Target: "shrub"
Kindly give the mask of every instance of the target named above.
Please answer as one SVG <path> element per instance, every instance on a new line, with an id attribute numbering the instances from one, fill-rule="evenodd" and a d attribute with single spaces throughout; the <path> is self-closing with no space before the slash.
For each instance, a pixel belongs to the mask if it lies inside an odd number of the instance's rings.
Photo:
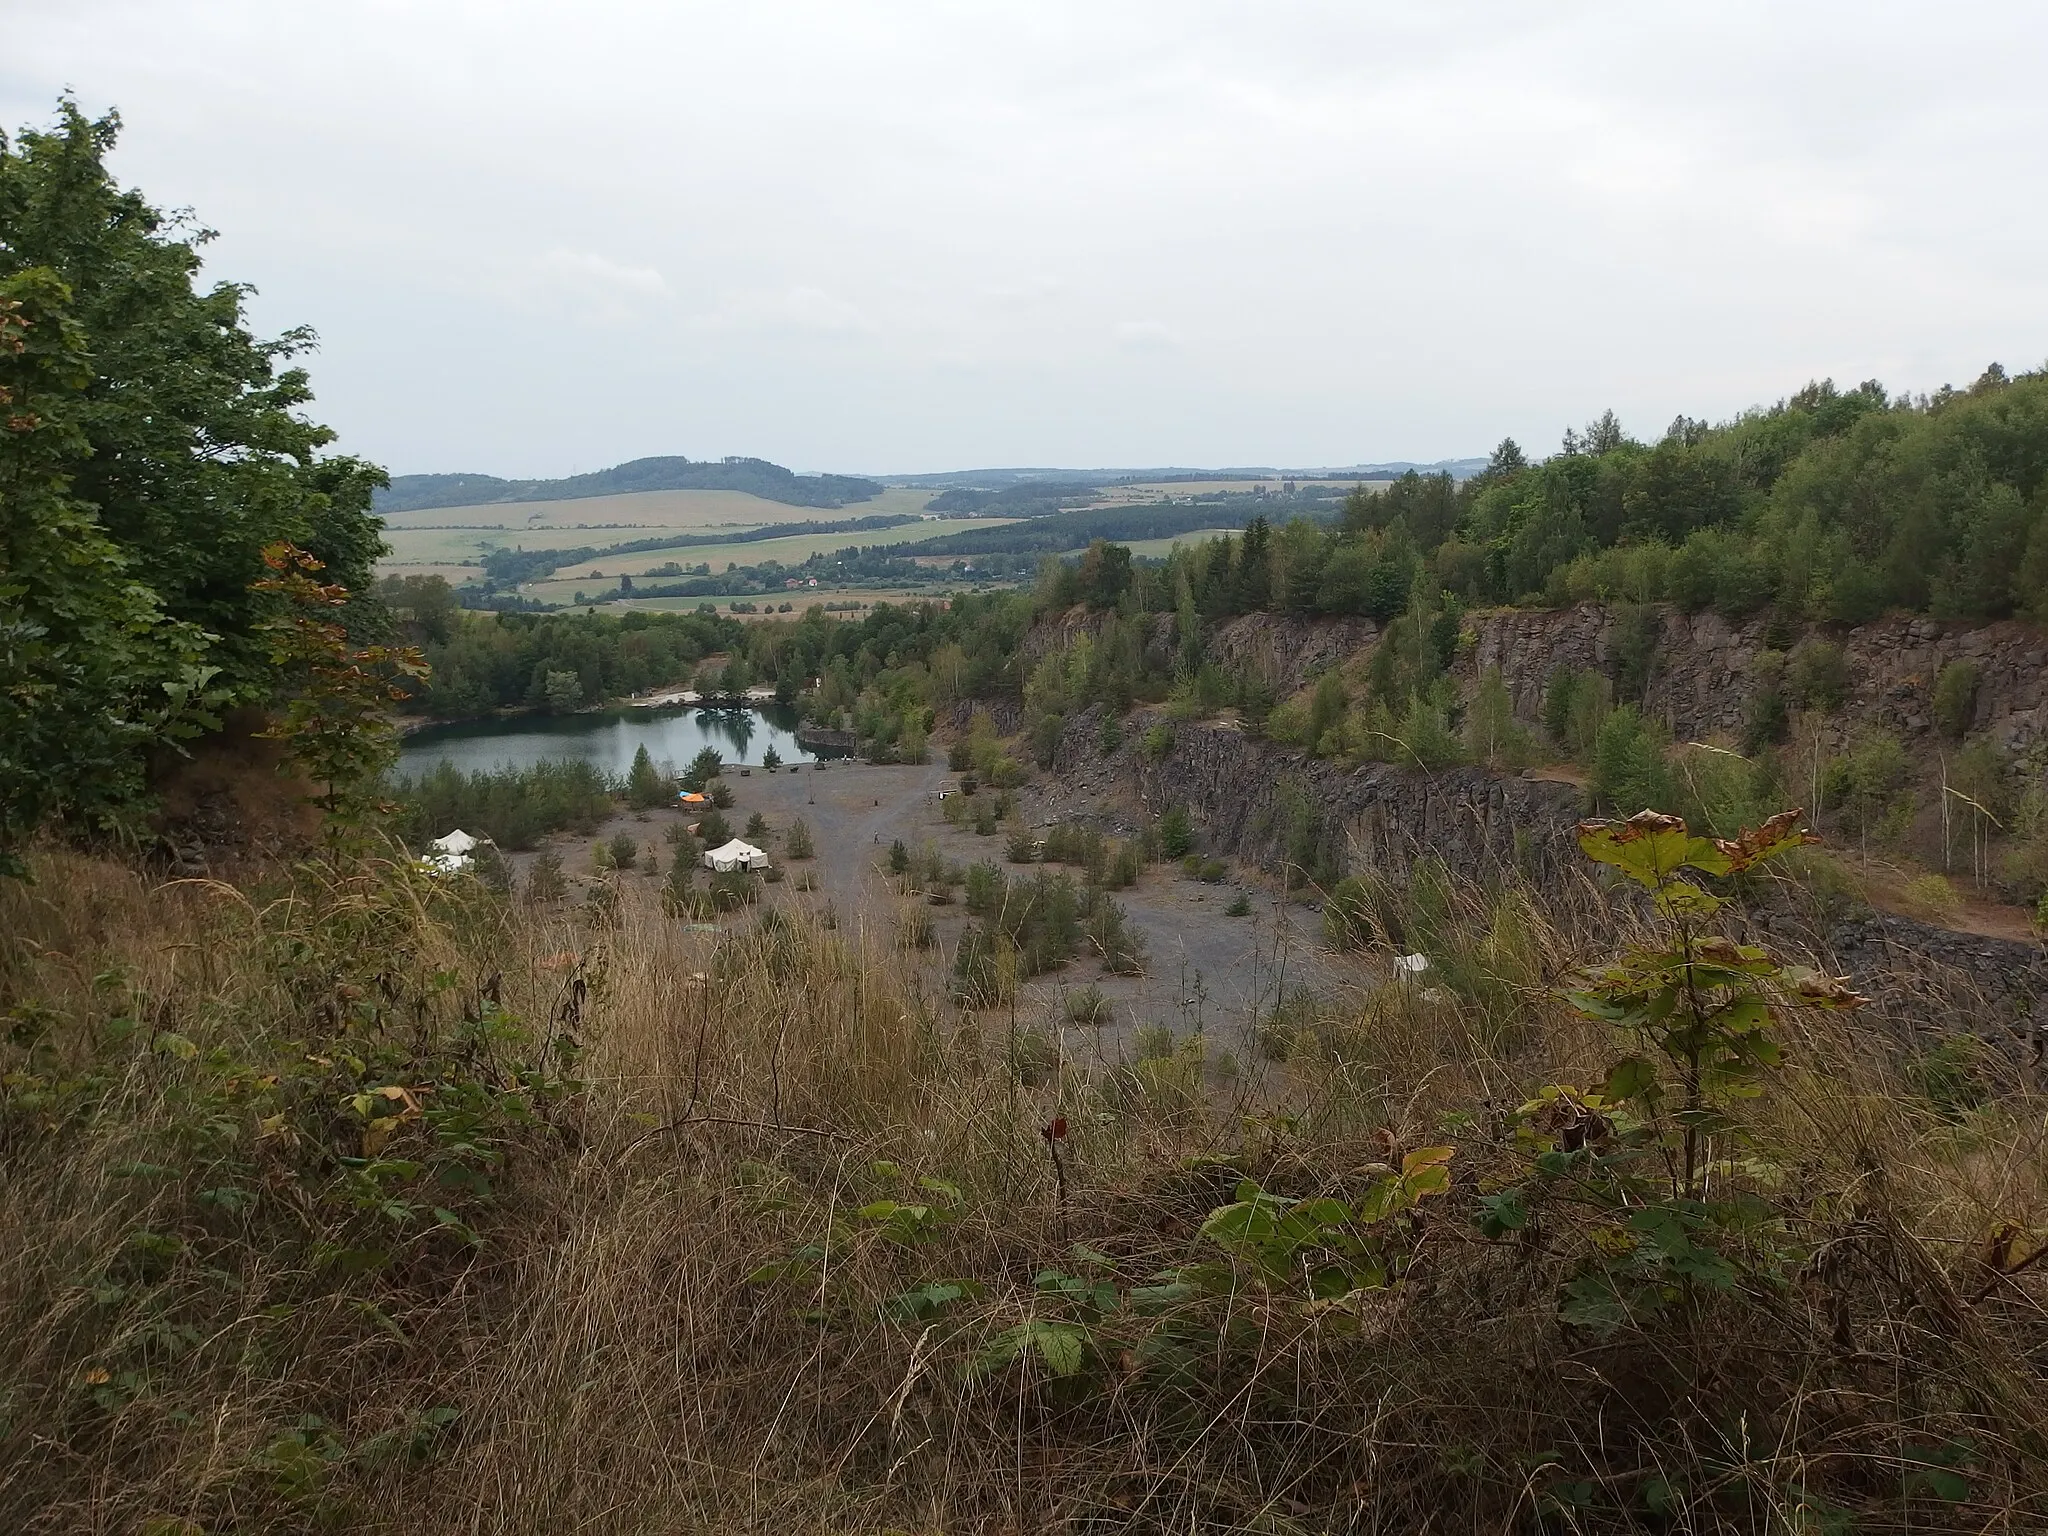
<path id="1" fill-rule="evenodd" d="M 1220 883 L 1227 877 L 1228 871 L 1227 866 L 1222 860 L 1213 858 L 1203 862 L 1199 868 L 1198 877 L 1202 882 L 1211 884 Z"/>
<path id="2" fill-rule="evenodd" d="M 759 900 L 759 882 L 749 870 L 737 869 L 713 874 L 709 882 L 709 891 L 720 910 L 733 911 Z"/>
<path id="3" fill-rule="evenodd" d="M 1615 690 L 1619 698 L 1639 704 L 1646 700 L 1653 672 L 1657 648 L 1662 637 L 1662 621 L 1658 610 L 1648 605 L 1627 604 L 1617 608 L 1608 648 L 1615 664 Z"/>
<path id="4" fill-rule="evenodd" d="M 722 769 L 722 759 L 716 748 L 706 745 L 696 755 L 684 773 L 681 781 L 684 787 L 692 791 L 702 792 L 706 784 L 718 776 Z"/>
<path id="5" fill-rule="evenodd" d="M 714 809 L 702 813 L 698 825 L 698 836 L 707 848 L 716 848 L 732 840 L 732 829 L 720 810 Z"/>
<path id="6" fill-rule="evenodd" d="M 750 815 L 745 828 L 745 836 L 750 839 L 765 839 L 769 834 L 769 825 L 764 815 L 757 811 Z"/>
<path id="7" fill-rule="evenodd" d="M 784 849 L 786 857 L 793 860 L 807 860 L 815 857 L 815 847 L 811 830 L 801 817 L 793 820 L 786 835 Z"/>
<path id="8" fill-rule="evenodd" d="M 1848 697 L 1850 678 L 1845 654 L 1839 645 L 1820 639 L 1806 639 L 1795 646 L 1790 654 L 1786 676 L 1786 684 L 1791 700 L 1800 706 L 1831 712 L 1841 707 Z"/>
<path id="9" fill-rule="evenodd" d="M 528 868 L 524 897 L 529 903 L 542 904 L 560 901 L 567 890 L 560 858 L 552 849 L 543 850 L 534 857 Z"/>
<path id="10" fill-rule="evenodd" d="M 935 928 L 929 912 L 924 908 L 910 906 L 905 909 L 899 922 L 896 940 L 898 947 L 906 950 L 923 951 L 933 948 L 936 942 Z"/>
<path id="11" fill-rule="evenodd" d="M 613 837 L 608 845 L 609 867 L 623 870 L 635 868 L 638 856 L 637 842 L 629 833 L 621 832 Z"/>
<path id="12" fill-rule="evenodd" d="M 1554 669 L 1547 683 L 1543 706 L 1543 723 L 1554 744 L 1577 761 L 1589 758 L 1610 706 L 1610 689 L 1605 679 L 1594 672 L 1580 672 L 1563 665 Z"/>
<path id="13" fill-rule="evenodd" d="M 1171 751 L 1175 741 L 1175 733 L 1172 725 L 1162 722 L 1149 727 L 1143 735 L 1141 749 L 1145 758 L 1155 764 L 1163 760 Z"/>
<path id="14" fill-rule="evenodd" d="M 638 809 L 650 809 L 663 804 L 670 798 L 671 791 L 668 783 L 655 767 L 648 749 L 644 744 L 637 748 L 627 777 L 626 797 L 629 804 Z"/>
<path id="15" fill-rule="evenodd" d="M 1042 845 L 1027 828 L 1019 828 L 1010 835 L 1006 844 L 1006 858 L 1013 863 L 1035 863 L 1040 855 Z"/>
<path id="16" fill-rule="evenodd" d="M 1759 654 L 1753 672 L 1753 687 L 1745 709 L 1742 749 L 1745 754 L 1754 755 L 1766 747 L 1783 741 L 1789 732 L 1790 718 L 1787 698 L 1782 685 L 1786 669 L 1786 658 L 1778 652 L 1766 650 Z"/>
<path id="17" fill-rule="evenodd" d="M 1596 807 L 1617 810 L 1625 814 L 1672 803 L 1671 781 L 1663 756 L 1663 734 L 1639 716 L 1633 706 L 1621 705 L 1611 711 L 1601 725 L 1595 743 L 1589 793 Z"/>
<path id="18" fill-rule="evenodd" d="M 1084 1027 L 1096 1027 L 1109 1023 L 1113 1010 L 1110 1001 L 1097 986 L 1091 984 L 1067 994 L 1065 1013 L 1069 1023 Z"/>
<path id="19" fill-rule="evenodd" d="M 1179 859 L 1191 852 L 1194 846 L 1194 833 L 1191 818 L 1185 806 L 1177 804 L 1169 808 L 1161 817 L 1158 826 L 1158 843 L 1160 854 L 1165 859 Z"/>
<path id="20" fill-rule="evenodd" d="M 617 927 L 621 912 L 621 899 L 618 885 L 610 878 L 600 878 L 592 883 L 585 893 L 584 918 L 592 928 L 602 930 Z"/>
<path id="21" fill-rule="evenodd" d="M 887 856 L 889 872 L 893 875 L 902 876 L 910 870 L 910 854 L 904 843 L 900 839 L 892 841 Z"/>
<path id="22" fill-rule="evenodd" d="M 1346 877 L 1333 886 L 1324 904 L 1323 922 L 1326 941 L 1339 950 L 1355 950 L 1369 947 L 1377 938 L 1377 927 L 1373 917 L 1372 893 L 1365 882 L 1356 877 Z"/>
<path id="23" fill-rule="evenodd" d="M 1864 735 L 1845 753 L 1829 760 L 1822 769 L 1820 781 L 1823 803 L 1833 807 L 1846 826 L 1867 841 L 1873 832 L 1883 838 L 1910 818 L 1912 799 L 1908 785 L 1909 767 L 1905 753 L 1897 738 L 1879 730 Z"/>
<path id="24" fill-rule="evenodd" d="M 1908 903 L 1923 916 L 1938 923 L 1952 922 L 1962 911 L 1962 900 L 1948 879 L 1937 873 L 1927 873 L 1915 877 L 1906 882 L 1902 892 Z"/>
<path id="25" fill-rule="evenodd" d="M 1940 730 L 1951 739 L 1960 740 L 1968 731 L 1972 722 L 1982 673 L 1974 661 L 1959 659 L 1945 665 L 1937 676 L 1932 695 L 1932 707 L 1935 720 Z"/>
<path id="26" fill-rule="evenodd" d="M 1304 736 L 1304 744 L 1312 755 L 1333 755 L 1341 749 L 1341 727 L 1349 702 L 1341 675 L 1333 669 L 1325 674 L 1317 681 L 1310 703 Z"/>
<path id="27" fill-rule="evenodd" d="M 1510 769 L 1526 766 L 1533 756 L 1527 730 L 1514 718 L 1512 701 L 1499 666 L 1486 668 L 1474 692 L 1465 723 L 1465 748 L 1472 758 L 1491 767 Z"/>
<path id="28" fill-rule="evenodd" d="M 734 791 L 722 780 L 716 780 L 711 782 L 706 792 L 710 799 L 714 808 L 721 810 L 732 808 L 734 802 Z"/>
<path id="29" fill-rule="evenodd" d="M 782 766 L 783 760 L 777 748 L 771 744 L 765 749 L 762 760 L 762 767 L 769 772 L 774 772 Z"/>
<path id="30" fill-rule="evenodd" d="M 1064 732 L 1064 717 L 1057 713 L 1043 715 L 1034 725 L 1030 734 L 1033 758 L 1039 767 L 1049 769 L 1052 765 Z M 991 767 L 991 781 L 1001 783 L 997 770 L 1002 766 L 999 762 Z"/>
<path id="31" fill-rule="evenodd" d="M 1225 909 L 1225 915 L 1235 917 L 1241 917 L 1249 915 L 1252 909 L 1249 893 L 1241 890 L 1237 894 Z"/>
<path id="32" fill-rule="evenodd" d="M 1147 954 L 1142 939 L 1129 927 L 1124 909 L 1107 895 L 1096 895 L 1086 926 L 1087 938 L 1105 971 L 1117 975 L 1141 975 Z"/>
<path id="33" fill-rule="evenodd" d="M 1103 717 L 1099 728 L 1098 745 L 1102 755 L 1107 756 L 1116 752 L 1123 743 L 1123 729 L 1121 719 L 1113 713 L 1106 713 Z"/>

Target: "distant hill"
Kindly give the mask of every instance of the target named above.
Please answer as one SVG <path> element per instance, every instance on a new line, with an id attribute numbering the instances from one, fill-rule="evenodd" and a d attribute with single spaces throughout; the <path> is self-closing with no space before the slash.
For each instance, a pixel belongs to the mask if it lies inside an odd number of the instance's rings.
<path id="1" fill-rule="evenodd" d="M 383 515 L 438 507 L 567 500 L 649 491 L 702 489 L 744 492 L 787 505 L 830 508 L 872 499 L 884 488 L 875 481 L 839 475 L 801 475 L 759 458 L 731 457 L 718 461 L 692 461 L 682 457 L 649 457 L 635 460 L 607 469 L 555 480 L 510 480 L 482 474 L 427 474 L 394 477 L 389 488 L 376 492 L 373 509 Z"/>
<path id="2" fill-rule="evenodd" d="M 1230 479 L 1301 479 L 1392 480 L 1412 470 L 1422 474 L 1450 473 L 1454 479 L 1464 480 L 1480 473 L 1488 462 L 1484 457 L 1455 459 L 1424 463 L 1408 461 L 1325 467 L 1230 466 L 1219 468 L 1174 467 L 1075 469 L 1045 468 L 992 468 L 883 477 L 891 484 L 914 488 L 995 490 L 1036 486 L 1044 494 L 1123 484 Z"/>

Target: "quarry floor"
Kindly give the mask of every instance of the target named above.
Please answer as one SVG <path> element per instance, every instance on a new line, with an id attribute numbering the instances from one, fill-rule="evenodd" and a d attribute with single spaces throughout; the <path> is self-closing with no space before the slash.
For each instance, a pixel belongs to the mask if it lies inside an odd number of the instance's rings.
<path id="1" fill-rule="evenodd" d="M 1235 869 L 1222 884 L 1184 879 L 1177 865 L 1145 869 L 1136 885 L 1114 893 L 1148 955 L 1143 975 L 1107 975 L 1092 958 L 1080 958 L 1019 988 L 1017 1024 L 1061 1039 L 1068 1055 L 1113 1060 L 1130 1055 L 1140 1026 L 1164 1025 L 1179 1039 L 1197 1031 L 1241 1056 L 1250 1046 L 1249 1030 L 1284 997 L 1305 990 L 1325 995 L 1367 990 L 1374 982 L 1369 968 L 1322 946 L 1320 914 Z M 900 839 L 912 852 L 933 848 L 952 864 L 993 861 L 1014 877 L 1060 867 L 1006 864 L 1004 833 L 984 837 L 946 822 L 937 790 L 959 779 L 941 764 L 910 766 L 837 762 L 818 769 L 728 771 L 736 803 L 724 814 L 738 835 L 756 810 L 770 824 L 765 846 L 786 877 L 761 889 L 767 904 L 830 909 L 841 932 L 869 949 L 896 951 L 915 911 L 930 919 L 934 945 L 903 957 L 928 972 L 933 995 L 943 995 L 967 916 L 958 895 L 944 906 L 900 894 L 886 870 L 890 844 Z M 663 810 L 618 813 L 593 837 L 552 838 L 576 898 L 592 874 L 591 844 L 627 831 L 667 869 L 666 828 L 682 814 Z M 1112 789 L 1042 782 L 1017 792 L 1019 812 L 1036 831 L 1050 818 L 1088 817 L 1094 824 L 1114 827 L 1121 810 Z M 1093 985 L 1108 1004 L 1108 1017 L 1089 1027 L 1069 1023 L 1069 997 Z M 659 909 L 661 880 L 637 871 L 620 881 L 627 900 Z M 786 832 L 800 816 L 811 829 L 816 857 L 790 861 L 783 852 Z M 1225 910 L 1241 892 L 1248 898 L 1249 914 L 1231 917 Z M 1008 1009 L 987 1016 L 1008 1025 Z M 522 873 L 531 855 L 514 858 Z"/>

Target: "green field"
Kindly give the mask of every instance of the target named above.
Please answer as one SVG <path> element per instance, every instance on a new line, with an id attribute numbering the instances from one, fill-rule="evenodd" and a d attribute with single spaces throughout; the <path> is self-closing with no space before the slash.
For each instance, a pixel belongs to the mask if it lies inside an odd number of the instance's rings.
<path id="1" fill-rule="evenodd" d="M 741 532 L 776 524 L 811 521 L 837 521 L 869 516 L 917 514 L 931 497 L 931 491 L 890 488 L 872 500 L 836 508 L 796 507 L 739 492 L 711 490 L 674 490 L 546 502 L 492 504 L 416 510 L 394 515 L 385 522 L 385 537 L 392 550 L 382 563 L 385 568 L 416 572 L 422 567 L 478 560 L 486 550 L 516 546 L 528 549 L 571 548 L 634 541 L 667 532 L 697 534 L 722 531 Z"/>
<path id="2" fill-rule="evenodd" d="M 899 544 L 961 531 L 998 525 L 998 519 L 927 520 L 864 533 L 810 534 L 748 542 L 677 547 L 595 559 L 565 570 L 547 580 L 529 583 L 521 588 L 522 594 L 554 602 L 572 601 L 576 589 L 592 590 L 615 583 L 619 575 L 641 576 L 671 561 L 685 567 L 707 563 L 714 574 L 723 573 L 727 564 L 756 565 L 771 559 L 789 567 L 800 564 L 813 554 L 828 553 L 856 544 L 867 546 Z"/>
<path id="3" fill-rule="evenodd" d="M 596 609 L 597 613 L 616 615 L 630 611 L 689 612 L 708 602 L 722 615 L 743 620 L 800 619 L 810 606 L 858 601 L 870 608 L 881 603 L 904 604 L 939 600 L 967 593 L 1006 590 L 1010 584 L 981 584 L 973 587 L 865 588 L 820 588 L 768 593 L 749 598 L 629 598 L 608 603 Z M 767 610 L 748 615 L 732 613 L 730 605 L 733 601 L 751 602 Z M 773 609 L 782 602 L 789 602 L 792 611 L 780 614 Z M 858 614 L 841 614 L 832 617 L 857 618 Z"/>
<path id="4" fill-rule="evenodd" d="M 1188 546 L 1228 535 L 1236 536 L 1242 534 L 1242 529 L 1211 528 L 1190 531 L 1173 537 L 1123 542 L 1134 558 L 1164 558 L 1175 546 Z M 1084 552 L 1077 550 L 1067 552 L 1071 556 Z"/>

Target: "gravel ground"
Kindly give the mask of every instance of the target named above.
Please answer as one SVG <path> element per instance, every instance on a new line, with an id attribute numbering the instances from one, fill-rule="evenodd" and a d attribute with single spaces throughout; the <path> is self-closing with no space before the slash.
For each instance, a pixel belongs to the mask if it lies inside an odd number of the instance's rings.
<path id="1" fill-rule="evenodd" d="M 1243 1033 L 1287 992 L 1362 989 L 1371 980 L 1363 967 L 1320 946 L 1320 916 L 1297 903 L 1282 902 L 1267 882 L 1239 879 L 1212 886 L 1182 878 L 1176 866 L 1157 866 L 1116 896 L 1148 951 L 1145 975 L 1107 976 L 1093 960 L 1079 959 L 1019 990 L 1019 1027 L 1060 1028 L 1069 1051 L 1113 1058 L 1128 1051 L 1140 1025 L 1165 1025 L 1178 1037 L 1199 1029 L 1241 1051 Z M 879 766 L 839 761 L 818 769 L 729 771 L 736 804 L 724 814 L 737 832 L 759 810 L 771 826 L 766 848 L 792 878 L 763 888 L 768 903 L 829 902 L 842 929 L 877 945 L 893 945 L 912 903 L 892 890 L 884 864 L 890 844 L 899 839 L 914 851 L 934 846 L 951 862 L 1004 861 L 1004 835 L 985 837 L 946 824 L 936 791 L 957 778 L 942 765 Z M 1091 816 L 1107 827 L 1120 823 L 1111 785 L 1080 793 L 1074 785 L 1038 784 L 1019 792 L 1020 810 L 1035 828 L 1049 816 Z M 589 874 L 591 844 L 626 830 L 668 862 L 664 832 L 681 814 L 666 810 L 616 815 L 594 838 L 552 839 L 573 882 Z M 916 905 L 931 919 L 937 942 L 928 962 L 937 991 L 968 919 L 958 899 L 948 906 Z M 1089 1029 L 1066 1025 L 1066 1002 L 1075 989 L 1097 986 L 1112 1008 L 1108 1022 Z M 782 856 L 784 835 L 798 816 L 809 824 L 817 852 L 811 861 L 789 861 Z M 630 900 L 657 902 L 660 882 L 636 876 L 622 883 Z M 1250 898 L 1250 915 L 1229 917 L 1225 910 L 1240 890 Z M 815 882 L 814 891 L 797 891 L 805 876 Z M 514 857 L 522 875 L 530 854 Z M 1013 876 L 1030 867 L 1004 865 Z"/>

